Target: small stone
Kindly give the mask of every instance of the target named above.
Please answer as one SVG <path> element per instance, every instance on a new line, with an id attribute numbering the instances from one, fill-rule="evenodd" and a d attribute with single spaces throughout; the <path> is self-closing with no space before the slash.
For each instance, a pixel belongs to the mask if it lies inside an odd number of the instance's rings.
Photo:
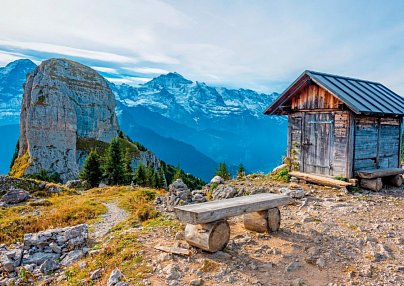
<path id="1" fill-rule="evenodd" d="M 60 264 L 64 266 L 68 266 L 73 263 L 77 261 L 84 256 L 84 254 L 82 250 L 74 250 L 67 253 L 67 254 L 60 263 Z"/>
<path id="2" fill-rule="evenodd" d="M 168 253 L 162 253 L 157 256 L 157 260 L 158 262 L 162 262 L 167 261 L 171 259 L 171 255 Z"/>
<path id="3" fill-rule="evenodd" d="M 325 259 L 323 257 L 319 257 L 316 262 L 316 265 L 321 268 L 324 268 L 326 263 L 325 264 Z"/>
<path id="4" fill-rule="evenodd" d="M 295 261 L 293 262 L 292 262 L 287 266 L 285 270 L 287 271 L 285 272 L 290 272 L 296 270 L 301 267 L 300 263 L 296 261 Z"/>
<path id="5" fill-rule="evenodd" d="M 45 274 L 48 274 L 53 271 L 59 268 L 59 266 L 57 262 L 55 260 L 51 259 L 46 259 L 40 266 L 40 271 Z"/>
<path id="6" fill-rule="evenodd" d="M 123 278 L 123 274 L 120 271 L 120 270 L 116 268 L 111 273 L 107 282 L 107 286 L 113 286 L 117 285 L 118 282 Z"/>
<path id="7" fill-rule="evenodd" d="M 79 267 L 79 269 L 83 269 L 87 267 L 87 262 L 83 261 L 84 262 L 80 262 Z"/>
<path id="8" fill-rule="evenodd" d="M 197 278 L 197 279 L 192 280 L 190 283 L 191 286 L 199 286 L 203 284 L 203 280 L 201 278 Z"/>
<path id="9" fill-rule="evenodd" d="M 49 244 L 50 249 L 54 252 L 57 253 L 61 253 L 62 251 L 61 247 L 60 247 L 55 243 L 53 242 Z"/>
<path id="10" fill-rule="evenodd" d="M 101 269 L 103 268 L 99 268 L 90 273 L 90 279 L 92 280 L 96 280 L 100 278 L 101 278 L 103 270 Z"/>
<path id="11" fill-rule="evenodd" d="M 175 240 L 183 240 L 185 239 L 185 235 L 183 231 L 180 231 L 176 233 L 175 236 Z"/>
<path id="12" fill-rule="evenodd" d="M 13 272 L 14 270 L 14 265 L 13 261 L 6 256 L 5 255 L 1 255 L 3 256 L 0 259 L 0 263 L 5 271 L 9 272 Z"/>
<path id="13" fill-rule="evenodd" d="M 172 264 L 168 264 L 163 270 L 163 271 L 166 275 L 166 279 L 169 280 L 176 280 L 180 278 L 181 276 L 181 272 L 180 274 L 178 265 Z"/>

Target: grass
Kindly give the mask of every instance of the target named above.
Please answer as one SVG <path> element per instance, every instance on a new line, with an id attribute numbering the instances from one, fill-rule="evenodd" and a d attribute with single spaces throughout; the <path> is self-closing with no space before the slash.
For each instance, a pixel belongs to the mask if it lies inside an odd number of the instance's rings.
<path id="1" fill-rule="evenodd" d="M 24 174 L 25 170 L 30 166 L 29 159 L 30 161 L 30 157 L 27 150 L 26 154 L 25 152 L 22 156 L 16 158 L 12 167 L 10 171 L 9 175 L 14 177 L 21 178 Z"/>
<path id="2" fill-rule="evenodd" d="M 134 188 L 123 186 L 113 186 L 115 187 L 96 188 L 83 192 L 63 192 L 58 195 L 49 196 L 44 200 L 37 202 L 29 202 L 24 205 L 0 209 L 0 243 L 10 243 L 22 240 L 24 233 L 35 232 L 51 228 L 69 226 L 82 223 L 92 223 L 98 221 L 101 214 L 107 211 L 103 203 L 108 202 L 117 202 L 118 206 L 126 210 L 129 214 L 128 218 L 114 227 L 106 237 L 103 243 L 90 246 L 94 249 L 101 249 L 98 253 L 84 258 L 81 262 L 86 262 L 87 266 L 81 270 L 77 262 L 66 269 L 66 280 L 62 281 L 57 285 L 106 285 L 109 275 L 113 269 L 119 268 L 124 275 L 126 281 L 133 283 L 139 282 L 147 273 L 151 273 L 150 261 L 146 261 L 143 255 L 144 245 L 138 241 L 138 237 L 164 227 L 174 233 L 182 228 L 180 222 L 164 215 L 160 215 L 152 205 L 157 196 L 163 195 L 166 191 L 144 188 Z M 90 273 L 99 268 L 103 268 L 102 278 L 94 282 L 90 280 Z M 129 232 L 125 230 L 143 225 L 143 229 Z M 26 279 L 31 273 L 24 273 L 19 274 Z M 41 211 L 39 215 L 34 215 L 37 210 Z"/>
<path id="3" fill-rule="evenodd" d="M 291 177 L 289 174 L 289 169 L 288 167 L 284 167 L 269 175 L 271 179 L 276 181 L 283 182 L 289 182 Z"/>

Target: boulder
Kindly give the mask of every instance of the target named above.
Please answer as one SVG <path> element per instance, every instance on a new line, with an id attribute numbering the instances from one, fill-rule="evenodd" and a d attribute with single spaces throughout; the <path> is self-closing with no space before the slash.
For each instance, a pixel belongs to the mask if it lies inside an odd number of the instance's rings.
<path id="1" fill-rule="evenodd" d="M 7 204 L 15 204 L 20 203 L 26 201 L 29 197 L 29 193 L 21 189 L 13 188 L 15 189 L 10 190 L 4 195 L 2 197 L 0 201 L 1 201 Z"/>
<path id="2" fill-rule="evenodd" d="M 117 285 L 122 278 L 123 278 L 123 274 L 121 273 L 119 269 L 115 268 L 111 273 L 107 282 L 107 286 L 113 286 Z"/>
<path id="3" fill-rule="evenodd" d="M 211 179 L 210 184 L 222 184 L 226 181 L 221 177 L 216 175 L 217 176 L 215 176 Z"/>
<path id="4" fill-rule="evenodd" d="M 191 192 L 187 186 L 181 179 L 178 179 L 169 185 L 169 191 L 167 196 L 166 197 L 166 207 L 168 211 L 173 211 L 173 208 L 178 205 L 183 205 L 188 204 L 192 202 L 192 196 Z"/>
<path id="5" fill-rule="evenodd" d="M 64 186 L 67 188 L 76 189 L 83 188 L 83 184 L 81 180 L 70 180 L 66 182 Z"/>
<path id="6" fill-rule="evenodd" d="M 305 193 L 303 189 L 296 189 L 292 190 L 288 188 L 280 188 L 279 190 L 281 194 L 287 195 L 288 196 L 292 198 L 300 199 L 304 197 L 305 195 Z"/>
<path id="7" fill-rule="evenodd" d="M 75 250 L 71 251 L 68 253 L 67 254 L 60 263 L 60 264 L 64 266 L 68 266 L 82 258 L 85 254 L 83 251 L 78 249 L 79 250 Z"/>
<path id="8" fill-rule="evenodd" d="M 53 259 L 46 259 L 40 266 L 40 271 L 45 274 L 48 274 L 55 270 L 59 268 L 59 266 L 57 262 Z"/>
<path id="9" fill-rule="evenodd" d="M 231 198 L 236 197 L 238 194 L 238 190 L 232 186 L 224 185 L 220 185 L 213 191 L 212 196 L 213 200 L 219 200 Z"/>
<path id="10" fill-rule="evenodd" d="M 103 270 L 101 269 L 103 268 L 99 268 L 95 270 L 90 273 L 90 279 L 92 280 L 96 280 L 102 277 Z"/>

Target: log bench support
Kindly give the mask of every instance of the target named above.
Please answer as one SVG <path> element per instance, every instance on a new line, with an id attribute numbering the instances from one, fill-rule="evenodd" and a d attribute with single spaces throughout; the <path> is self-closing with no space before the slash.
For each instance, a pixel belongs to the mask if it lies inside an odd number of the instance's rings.
<path id="1" fill-rule="evenodd" d="M 281 217 L 279 209 L 277 207 L 272 209 L 257 212 L 249 213 L 244 215 L 244 227 L 249 230 L 261 233 L 269 232 L 267 233 L 278 231 L 280 227 Z"/>
<path id="2" fill-rule="evenodd" d="M 178 219 L 186 224 L 185 231 L 185 240 L 191 245 L 209 252 L 215 252 L 224 248 L 228 242 L 230 237 L 230 228 L 226 218 L 237 216 L 244 215 L 244 228 L 259 232 L 271 232 L 279 230 L 280 224 L 280 212 L 278 207 L 289 203 L 291 199 L 288 196 L 275 194 L 264 193 L 221 200 L 175 207 L 174 210 Z"/>
<path id="3" fill-rule="evenodd" d="M 215 252 L 220 250 L 224 248 L 227 244 L 229 240 L 230 236 L 230 228 L 227 220 L 221 220 L 213 222 L 202 224 L 195 225 L 191 224 L 187 224 L 185 228 L 185 240 L 191 245 L 199 248 L 209 252 Z"/>
<path id="4" fill-rule="evenodd" d="M 387 169 L 378 169 L 366 170 L 358 171 L 357 174 L 360 179 L 360 186 L 367 189 L 374 191 L 380 191 L 384 184 L 400 187 L 403 182 L 402 174 L 404 173 L 404 169 L 398 168 L 389 168 Z"/>

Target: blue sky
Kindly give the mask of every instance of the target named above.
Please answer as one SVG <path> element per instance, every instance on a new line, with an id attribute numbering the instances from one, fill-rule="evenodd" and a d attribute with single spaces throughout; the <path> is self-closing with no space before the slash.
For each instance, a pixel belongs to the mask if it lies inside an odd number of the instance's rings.
<path id="1" fill-rule="evenodd" d="M 232 87 L 249 88 L 264 92 L 283 91 L 305 68 L 382 82 L 398 93 L 404 95 L 404 1 L 377 1 L 373 0 L 363 1 L 222 1 L 218 0 L 180 1 L 80 0 L 2 0 L 0 15 L 0 66 L 18 58 L 29 58 L 37 62 L 50 57 L 64 57 L 79 61 L 100 71 L 113 81 L 139 84 L 167 71 L 176 71 L 193 80 L 204 81 L 210 84 Z"/>

